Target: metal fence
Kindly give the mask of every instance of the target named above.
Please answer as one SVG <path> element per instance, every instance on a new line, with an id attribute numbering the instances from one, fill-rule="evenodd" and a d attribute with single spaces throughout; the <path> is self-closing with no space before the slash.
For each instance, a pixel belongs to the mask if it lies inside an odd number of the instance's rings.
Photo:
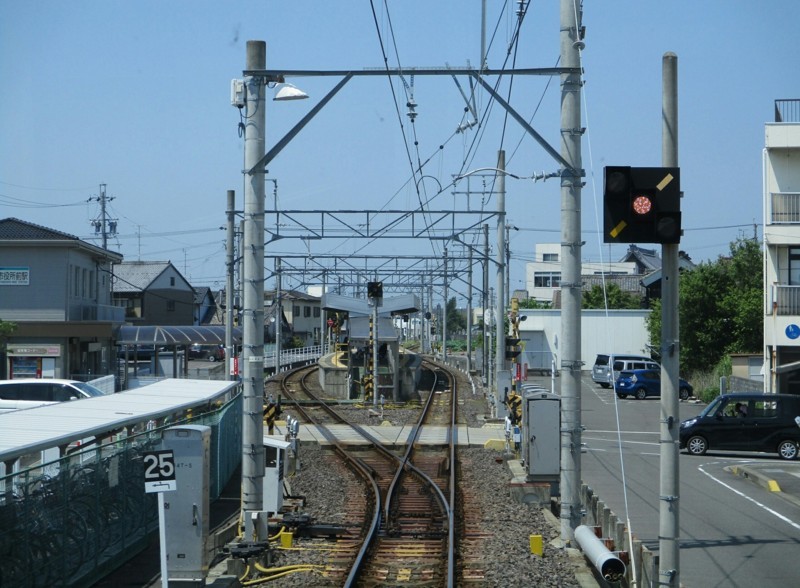
<path id="1" fill-rule="evenodd" d="M 211 427 L 211 501 L 217 498 L 241 461 L 242 399 L 240 395 L 217 409 L 157 428 L 149 428 L 153 423 L 142 423 L 142 431 L 129 436 L 119 435 L 102 444 L 81 450 L 76 446 L 67 450 L 67 455 L 59 460 L 34 466 L 0 478 L 0 587 L 79 586 L 90 585 L 140 551 L 148 541 L 148 535 L 157 529 L 158 521 L 156 495 L 144 493 L 143 452 L 160 448 L 163 430 L 178 424 L 199 424 Z"/>
<path id="2" fill-rule="evenodd" d="M 800 122 L 800 99 L 779 99 L 775 101 L 775 122 L 781 123 Z"/>
<path id="3" fill-rule="evenodd" d="M 782 316 L 795 316 L 800 315 L 800 286 L 792 285 L 773 285 L 773 299 L 775 302 L 777 315 Z"/>
<path id="4" fill-rule="evenodd" d="M 771 207 L 770 222 L 776 224 L 793 224 L 800 223 L 800 193 L 794 192 L 789 192 L 785 193 L 771 193 Z"/>

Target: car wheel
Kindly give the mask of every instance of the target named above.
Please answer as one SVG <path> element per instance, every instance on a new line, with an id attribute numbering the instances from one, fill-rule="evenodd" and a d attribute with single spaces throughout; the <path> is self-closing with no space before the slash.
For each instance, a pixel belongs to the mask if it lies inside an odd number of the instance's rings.
<path id="1" fill-rule="evenodd" d="M 626 395 L 621 393 L 617 393 L 618 398 L 623 399 L 627 396 Z"/>
<path id="2" fill-rule="evenodd" d="M 704 455 L 708 449 L 707 442 L 702 436 L 694 436 L 689 438 L 686 444 L 687 451 L 693 455 Z"/>
<path id="3" fill-rule="evenodd" d="M 690 397 L 690 393 L 688 388 L 684 387 L 683 387 L 679 389 L 679 398 L 682 400 L 688 400 Z"/>
<path id="4" fill-rule="evenodd" d="M 211 362 L 215 362 L 216 360 L 216 359 L 215 355 L 211 354 L 208 356 L 208 360 Z"/>
<path id="5" fill-rule="evenodd" d="M 780 443 L 778 447 L 778 451 L 779 455 L 782 459 L 789 460 L 793 460 L 797 458 L 798 454 L 798 446 L 796 442 L 791 440 L 785 440 Z"/>
<path id="6" fill-rule="evenodd" d="M 647 397 L 647 393 L 645 389 L 643 388 L 638 388 L 635 393 L 635 397 L 639 400 L 643 400 Z"/>

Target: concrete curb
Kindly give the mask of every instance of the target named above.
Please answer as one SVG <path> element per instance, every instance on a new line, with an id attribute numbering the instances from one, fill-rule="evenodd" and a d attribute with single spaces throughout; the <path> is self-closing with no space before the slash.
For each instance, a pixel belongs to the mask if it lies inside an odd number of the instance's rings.
<path id="1" fill-rule="evenodd" d="M 751 481 L 765 489 L 778 495 L 782 498 L 795 505 L 800 507 L 800 497 L 795 496 L 782 491 L 778 482 L 766 475 L 753 469 L 743 466 L 732 465 L 724 468 L 727 471 L 735 475 L 742 477 Z"/>
<path id="2" fill-rule="evenodd" d="M 751 480 L 760 486 L 771 492 L 782 492 L 777 481 L 757 471 L 744 466 L 732 465 L 734 466 L 726 466 L 724 469 L 738 476 Z"/>

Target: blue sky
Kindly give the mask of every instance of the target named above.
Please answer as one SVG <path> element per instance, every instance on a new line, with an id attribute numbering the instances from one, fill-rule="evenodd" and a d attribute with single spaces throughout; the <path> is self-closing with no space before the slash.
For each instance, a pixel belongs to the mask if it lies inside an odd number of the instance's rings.
<path id="1" fill-rule="evenodd" d="M 377 28 L 369 2 L 230 1 L 40 1 L 0 2 L 0 218 L 15 217 L 84 237 L 92 237 L 99 204 L 89 200 L 105 182 L 118 233 L 109 246 L 129 259 L 170 260 L 196 285 L 224 285 L 225 193 L 234 188 L 241 208 L 243 145 L 238 133 L 239 112 L 230 105 L 230 80 L 243 75 L 246 40 L 266 40 L 268 68 L 333 70 L 383 67 L 382 39 L 390 67 L 462 66 L 479 64 L 481 1 L 374 1 Z M 610 1 L 585 0 L 583 23 L 586 27 L 583 164 L 587 174 L 582 203 L 585 261 L 618 260 L 627 246 L 600 244 L 603 165 L 659 166 L 661 162 L 661 65 L 664 52 L 676 52 L 679 62 L 679 142 L 685 234 L 681 246 L 696 262 L 718 257 L 737 236 L 752 236 L 762 217 L 761 157 L 765 123 L 772 120 L 774 99 L 800 98 L 800 68 L 796 44 L 800 5 L 796 0 Z M 412 81 L 418 116 L 412 128 L 408 121 L 402 83 L 382 77 L 353 79 L 269 165 L 269 176 L 278 182 L 278 206 L 287 210 L 408 209 L 417 205 L 408 154 L 426 162 L 421 190 L 430 195 L 451 182 L 453 174 L 495 165 L 498 148 L 507 150 L 507 170 L 522 177 L 558 169 L 554 161 L 495 106 L 490 109 L 487 94 L 477 94 L 479 109 L 485 116 L 480 130 L 453 133 L 463 120 L 465 104 L 451 78 L 418 76 Z M 507 179 L 507 220 L 521 230 L 511 232 L 512 288 L 523 287 L 525 261 L 531 259 L 535 243 L 560 242 L 559 183 Z M 531 2 L 521 28 L 519 47 L 506 64 L 521 67 L 553 67 L 559 56 L 559 1 Z M 520 75 L 514 79 L 509 101 L 555 148 L 559 149 L 559 80 Z M 268 245 L 268 255 L 309 252 L 441 255 L 441 243 L 404 240 L 305 242 L 287 239 Z M 290 80 L 311 95 L 311 100 L 267 104 L 267 142 L 270 147 L 339 80 L 325 77 Z M 517 3 L 488 0 L 488 66 L 499 69 L 506 60 Z M 446 190 L 430 204 L 435 209 L 465 208 L 465 197 Z M 471 197 L 469 207 L 495 209 L 495 201 Z M 508 97 L 508 82 L 499 91 Z"/>

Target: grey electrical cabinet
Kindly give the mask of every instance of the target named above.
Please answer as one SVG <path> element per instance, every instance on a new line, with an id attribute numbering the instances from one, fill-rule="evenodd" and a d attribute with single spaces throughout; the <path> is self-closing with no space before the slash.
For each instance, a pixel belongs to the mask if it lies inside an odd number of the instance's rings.
<path id="1" fill-rule="evenodd" d="M 209 484 L 211 427 L 196 425 L 183 425 L 165 429 L 162 442 L 164 448 L 173 450 L 177 491 L 165 492 L 165 526 L 169 586 L 204 586 L 209 566 L 206 547 L 209 530 Z"/>
<path id="2" fill-rule="evenodd" d="M 528 479 L 534 481 L 557 481 L 560 476 L 560 447 L 561 397 L 544 389 L 523 388 L 522 416 L 523 426 L 522 436 L 523 454 Z"/>
<path id="3" fill-rule="evenodd" d="M 270 513 L 278 513 L 283 505 L 283 483 L 287 460 L 287 450 L 292 443 L 271 437 L 264 436 L 263 442 L 265 453 L 265 472 L 263 480 L 263 510 Z"/>

